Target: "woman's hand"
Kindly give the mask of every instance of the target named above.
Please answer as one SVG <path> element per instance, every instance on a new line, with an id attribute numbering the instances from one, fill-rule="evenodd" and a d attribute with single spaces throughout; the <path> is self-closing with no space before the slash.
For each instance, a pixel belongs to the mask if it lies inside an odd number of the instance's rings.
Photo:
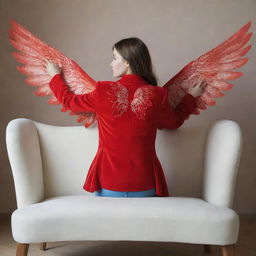
<path id="1" fill-rule="evenodd" d="M 201 82 L 197 84 L 192 87 L 189 88 L 188 93 L 195 97 L 199 96 L 203 93 L 204 87 L 208 84 L 204 81 L 201 81 Z"/>
<path id="2" fill-rule="evenodd" d="M 60 74 L 61 72 L 61 68 L 50 60 L 46 59 L 44 60 L 45 62 L 45 67 L 48 73 L 51 77 L 55 76 L 56 74 Z"/>

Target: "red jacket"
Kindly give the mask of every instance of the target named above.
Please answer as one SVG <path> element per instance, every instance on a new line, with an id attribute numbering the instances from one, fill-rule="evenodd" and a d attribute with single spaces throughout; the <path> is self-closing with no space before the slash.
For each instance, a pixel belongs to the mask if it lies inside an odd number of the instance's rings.
<path id="1" fill-rule="evenodd" d="M 98 116 L 99 141 L 98 150 L 91 164 L 83 187 L 86 191 L 93 192 L 103 188 L 116 191 L 141 191 L 155 188 L 157 196 L 169 196 L 167 185 L 163 171 L 155 150 L 155 143 L 157 128 L 175 129 L 181 126 L 186 118 L 193 112 L 196 106 L 195 98 L 191 94 L 186 94 L 179 105 L 173 110 L 168 102 L 168 92 L 167 88 L 149 85 L 142 77 L 134 74 L 127 74 L 117 81 L 98 81 L 96 89 L 90 93 L 82 95 L 76 95 L 69 91 L 69 87 L 65 83 L 61 74 L 56 74 L 50 82 L 50 87 L 57 99 L 67 108 L 75 112 L 82 112 L 87 111 L 96 112 Z"/>

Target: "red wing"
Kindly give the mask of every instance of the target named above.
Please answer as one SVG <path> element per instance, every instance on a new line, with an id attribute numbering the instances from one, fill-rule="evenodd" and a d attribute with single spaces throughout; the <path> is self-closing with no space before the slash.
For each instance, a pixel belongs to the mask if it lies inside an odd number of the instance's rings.
<path id="1" fill-rule="evenodd" d="M 197 97 L 197 108 L 193 114 L 198 114 L 200 113 L 198 109 L 206 109 L 208 106 L 217 104 L 216 103 L 213 98 L 223 97 L 224 95 L 221 91 L 229 90 L 234 86 L 226 81 L 229 80 L 234 80 L 243 75 L 241 72 L 234 72 L 234 70 L 243 66 L 248 60 L 248 58 L 242 58 L 250 49 L 252 45 L 245 46 L 252 36 L 252 32 L 247 33 L 251 25 L 250 21 L 238 31 L 218 46 L 188 64 L 178 73 L 165 84 L 164 87 L 168 87 L 169 91 L 169 103 L 175 108 L 182 98 L 187 92 L 189 88 L 203 81 L 206 83 L 202 95 Z"/>
<path id="2" fill-rule="evenodd" d="M 71 91 L 75 94 L 84 94 L 93 91 L 96 87 L 97 83 L 74 61 L 70 59 L 56 49 L 45 43 L 15 21 L 10 20 L 11 28 L 9 31 L 9 37 L 10 43 L 20 52 L 13 52 L 12 54 L 17 61 L 25 66 L 17 66 L 17 70 L 26 75 L 27 75 L 26 83 L 38 88 L 33 93 L 38 96 L 50 96 L 48 103 L 54 105 L 60 104 L 52 92 L 49 86 L 49 83 L 51 79 L 44 67 L 44 59 L 50 59 L 60 67 L 61 67 L 63 76 Z M 88 112 L 78 114 L 70 111 L 71 115 L 78 115 L 77 122 L 85 122 L 85 127 L 89 127 L 97 118 L 96 113 Z M 60 111 L 69 111 L 63 107 Z"/>

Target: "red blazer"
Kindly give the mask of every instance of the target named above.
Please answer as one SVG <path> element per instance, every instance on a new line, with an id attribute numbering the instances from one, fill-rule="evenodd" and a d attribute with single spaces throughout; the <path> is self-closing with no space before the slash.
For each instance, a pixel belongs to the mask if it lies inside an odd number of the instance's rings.
<path id="1" fill-rule="evenodd" d="M 196 106 L 195 98 L 191 94 L 186 94 L 179 105 L 173 110 L 168 102 L 168 92 L 167 88 L 149 85 L 143 78 L 138 75 L 132 74 L 125 75 L 117 81 L 98 81 L 96 89 L 90 93 L 82 95 L 76 95 L 70 92 L 61 74 L 56 74 L 49 83 L 51 89 L 58 100 L 67 108 L 75 112 L 82 112 L 87 111 L 96 112 L 98 116 L 99 141 L 98 150 L 91 164 L 83 187 L 86 191 L 93 192 L 103 188 L 116 191 L 141 191 L 155 188 L 157 196 L 169 196 L 168 190 L 163 170 L 155 151 L 155 141 L 158 128 L 175 129 L 181 126 L 186 118 L 193 112 Z"/>

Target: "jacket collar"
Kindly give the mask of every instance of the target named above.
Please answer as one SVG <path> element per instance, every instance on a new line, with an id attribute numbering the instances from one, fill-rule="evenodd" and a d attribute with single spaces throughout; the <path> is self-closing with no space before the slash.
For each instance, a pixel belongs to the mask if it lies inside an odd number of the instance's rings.
<path id="1" fill-rule="evenodd" d="M 140 76 L 136 74 L 126 74 L 122 76 L 117 82 L 125 83 L 130 84 L 135 84 L 139 85 L 144 84 L 148 84 L 146 80 Z"/>

